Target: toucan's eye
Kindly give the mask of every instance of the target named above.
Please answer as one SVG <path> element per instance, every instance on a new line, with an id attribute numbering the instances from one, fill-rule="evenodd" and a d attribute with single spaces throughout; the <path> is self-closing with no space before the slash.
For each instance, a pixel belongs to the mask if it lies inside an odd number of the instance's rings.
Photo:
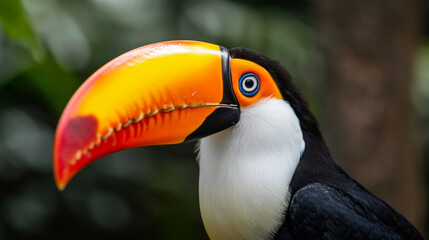
<path id="1" fill-rule="evenodd" d="M 242 75 L 239 80 L 239 88 L 242 94 L 248 97 L 253 97 L 259 90 L 260 85 L 259 84 L 259 79 L 255 74 L 251 73 L 247 73 L 243 75 Z"/>

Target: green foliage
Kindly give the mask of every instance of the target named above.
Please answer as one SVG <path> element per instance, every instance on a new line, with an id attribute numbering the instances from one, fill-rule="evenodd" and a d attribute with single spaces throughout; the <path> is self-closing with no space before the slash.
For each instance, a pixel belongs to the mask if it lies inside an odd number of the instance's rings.
<path id="1" fill-rule="evenodd" d="M 313 96 L 319 83 L 312 67 L 317 56 L 315 45 L 315 32 L 308 19 L 308 1 L 285 1 L 165 0 L 149 1 L 127 0 L 120 1 L 112 0 L 69 1 L 47 0 L 0 0 L 0 239 L 206 239 L 198 208 L 198 168 L 194 160 L 193 145 L 158 147 L 131 150 L 111 155 L 96 163 L 78 175 L 62 193 L 55 188 L 51 171 L 51 156 L 55 125 L 68 100 L 81 83 L 106 62 L 124 52 L 149 43 L 175 39 L 187 39 L 205 41 L 229 47 L 246 47 L 277 59 L 287 68 L 309 96 Z M 425 48 L 423 62 L 427 66 L 427 48 Z M 422 67 L 423 71 L 427 72 L 427 67 Z M 426 81 L 423 88 L 428 86 Z"/>
<path id="2" fill-rule="evenodd" d="M 26 71 L 24 77 L 28 81 L 32 91 L 37 91 L 39 95 L 45 102 L 55 116 L 59 117 L 70 97 L 76 90 L 79 87 L 80 83 L 72 72 L 62 69 L 52 57 L 47 57 L 45 60 Z"/>
<path id="3" fill-rule="evenodd" d="M 300 10 L 292 11 L 296 3 L 289 5 L 288 11 L 266 3 L 253 3 L 228 1 L 164 0 L 155 1 L 115 0 L 68 1 L 48 0 L 0 0 L 0 222 L 0 239 L 89 239 L 151 239 L 207 239 L 199 212 L 198 199 L 198 169 L 193 151 L 193 144 L 135 149 L 114 154 L 93 164 L 78 175 L 62 193 L 55 188 L 51 171 L 51 156 L 55 125 L 68 100 L 81 83 L 106 62 L 124 52 L 149 43 L 175 39 L 187 39 L 204 41 L 219 44 L 229 48 L 241 46 L 253 49 L 280 60 L 302 84 L 310 86 L 308 68 L 312 56 L 313 30 L 304 20 L 307 16 Z"/>
<path id="4" fill-rule="evenodd" d="M 28 21 L 26 15 L 22 6 L 21 1 L 17 0 L 2 0 L 0 3 L 0 21 L 2 24 L 3 32 L 14 41 L 26 47 L 32 54 L 35 60 L 39 61 L 43 58 L 44 51 L 42 46 L 34 34 L 29 22 Z"/>

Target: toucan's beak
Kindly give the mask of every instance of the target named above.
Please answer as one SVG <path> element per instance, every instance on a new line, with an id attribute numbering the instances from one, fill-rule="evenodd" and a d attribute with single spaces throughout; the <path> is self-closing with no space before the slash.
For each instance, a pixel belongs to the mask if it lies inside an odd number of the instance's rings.
<path id="1" fill-rule="evenodd" d="M 80 170 L 91 162 L 107 154 L 132 147 L 167 144 L 174 144 L 203 137 L 225 129 L 238 122 L 240 114 L 237 101 L 232 90 L 228 51 L 221 47 L 206 43 L 186 41 L 175 41 L 154 44 L 135 49 L 111 61 L 91 76 L 77 91 L 67 105 L 60 119 L 56 132 L 54 150 L 54 174 L 58 188 L 63 189 L 71 178 Z"/>

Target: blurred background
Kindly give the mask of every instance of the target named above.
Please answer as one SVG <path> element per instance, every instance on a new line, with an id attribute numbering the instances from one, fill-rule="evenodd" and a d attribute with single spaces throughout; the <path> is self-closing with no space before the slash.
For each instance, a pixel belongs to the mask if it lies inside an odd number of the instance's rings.
<path id="1" fill-rule="evenodd" d="M 229 48 L 238 46 L 250 48 L 280 61 L 291 73 L 308 98 L 317 117 L 333 154 L 346 170 L 372 192 L 395 207 L 423 232 L 428 233 L 429 137 L 429 0 L 343 0 L 321 1 L 298 0 L 290 1 L 274 0 L 260 1 L 220 0 L 214 1 L 202 0 L 83 0 L 77 1 L 55 0 L 0 0 L 0 239 L 154 239 L 207 239 L 199 213 L 198 200 L 198 167 L 195 161 L 194 144 L 134 149 L 114 154 L 92 164 L 73 179 L 65 191 L 59 192 L 55 186 L 52 171 L 52 148 L 56 123 L 69 98 L 81 83 L 102 65 L 124 52 L 149 43 L 177 39 L 199 40 L 218 44 Z"/>

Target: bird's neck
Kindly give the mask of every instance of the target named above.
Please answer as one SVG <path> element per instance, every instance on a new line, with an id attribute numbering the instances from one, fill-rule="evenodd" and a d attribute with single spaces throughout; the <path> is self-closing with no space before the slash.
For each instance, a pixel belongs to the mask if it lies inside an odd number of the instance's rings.
<path id="1" fill-rule="evenodd" d="M 201 212 L 205 227 L 211 239 L 270 239 L 281 225 L 289 203 L 290 193 L 289 185 L 295 170 L 305 146 L 299 122 L 293 110 L 286 101 L 275 99 L 266 99 L 254 105 L 242 109 L 240 122 L 234 127 L 201 140 L 199 154 L 200 174 L 199 191 Z"/>

